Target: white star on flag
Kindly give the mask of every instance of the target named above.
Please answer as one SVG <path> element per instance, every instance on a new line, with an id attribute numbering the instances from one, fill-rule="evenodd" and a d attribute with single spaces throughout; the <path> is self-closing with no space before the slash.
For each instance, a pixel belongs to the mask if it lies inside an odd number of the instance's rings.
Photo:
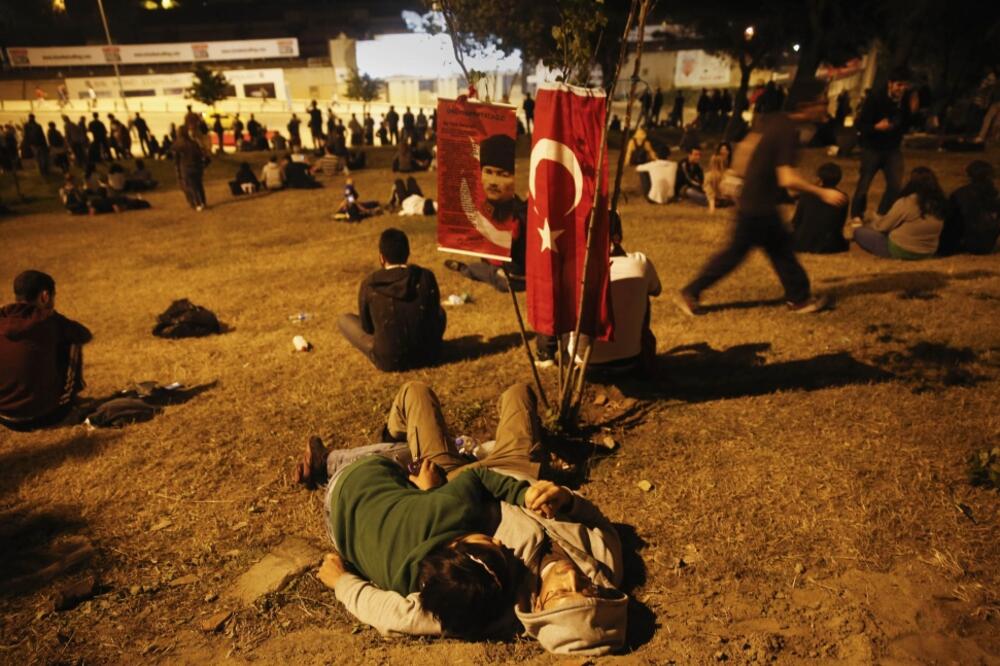
<path id="1" fill-rule="evenodd" d="M 538 229 L 538 231 L 541 237 L 541 253 L 548 249 L 553 252 L 558 252 L 558 247 L 555 242 L 559 236 L 563 233 L 563 230 L 558 230 L 554 231 L 550 228 L 548 219 L 545 218 L 543 227 Z"/>

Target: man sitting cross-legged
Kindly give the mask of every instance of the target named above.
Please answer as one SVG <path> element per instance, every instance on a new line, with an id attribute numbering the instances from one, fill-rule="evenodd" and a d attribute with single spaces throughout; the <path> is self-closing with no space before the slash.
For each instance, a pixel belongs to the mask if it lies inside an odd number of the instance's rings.
<path id="1" fill-rule="evenodd" d="M 75 396 L 84 386 L 82 374 L 82 346 L 91 340 L 91 333 L 85 326 L 67 318 L 55 310 L 55 283 L 52 277 L 40 271 L 28 270 L 17 276 L 14 282 L 15 303 L 0 308 L 0 423 L 14 430 L 28 430 L 57 423 L 67 416 L 72 407 Z"/>
<path id="2" fill-rule="evenodd" d="M 382 268 L 365 279 L 359 290 L 359 314 L 342 314 L 338 320 L 338 327 L 346 339 L 369 358 L 382 371 L 398 371 L 422 366 L 434 361 L 438 354 L 446 325 L 446 316 L 441 306 L 438 286 L 433 272 L 415 265 L 408 265 L 409 245 L 406 234 L 399 229 L 389 228 L 382 232 L 379 242 L 379 258 Z"/>
<path id="3" fill-rule="evenodd" d="M 377 628 L 384 635 L 449 635 L 467 638 L 509 635 L 519 624 L 548 650 L 559 653 L 603 654 L 622 647 L 625 638 L 627 597 L 615 589 L 623 578 L 621 541 L 608 520 L 588 501 L 548 481 L 516 481 L 537 478 L 538 464 L 531 459 L 540 446 L 536 396 L 526 384 L 515 384 L 501 395 L 496 440 L 481 446 L 488 452 L 475 462 L 458 453 L 448 438 L 437 397 L 424 383 L 412 382 L 401 387 L 389 414 L 385 438 L 406 439 L 407 446 L 387 444 L 329 452 L 314 437 L 296 471 L 299 481 L 309 484 L 326 483 L 327 527 L 338 553 L 327 554 L 318 576 L 356 618 Z M 419 472 L 408 476 L 400 465 L 410 457 L 419 462 Z"/>

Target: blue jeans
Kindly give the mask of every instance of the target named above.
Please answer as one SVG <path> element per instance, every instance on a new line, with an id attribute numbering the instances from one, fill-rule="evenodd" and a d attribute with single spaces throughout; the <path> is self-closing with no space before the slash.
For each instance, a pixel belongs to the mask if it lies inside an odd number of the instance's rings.
<path id="1" fill-rule="evenodd" d="M 860 227 L 854 231 L 854 240 L 860 248 L 876 256 L 884 258 L 891 258 L 890 254 L 887 235 L 867 227 Z"/>

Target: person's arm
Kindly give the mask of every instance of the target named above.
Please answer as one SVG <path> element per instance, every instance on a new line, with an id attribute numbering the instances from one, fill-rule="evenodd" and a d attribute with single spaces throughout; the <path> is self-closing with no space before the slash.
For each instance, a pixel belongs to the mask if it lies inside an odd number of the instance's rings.
<path id="1" fill-rule="evenodd" d="M 802 225 L 803 219 L 803 198 L 799 197 L 791 222 L 792 229 L 796 230 Z"/>
<path id="2" fill-rule="evenodd" d="M 371 335 L 375 332 L 373 322 L 368 304 L 367 291 L 368 293 L 368 281 L 366 278 L 359 289 L 359 301 L 358 310 L 362 328 L 364 332 Z"/>
<path id="3" fill-rule="evenodd" d="M 443 632 L 437 619 L 420 606 L 418 592 L 404 597 L 396 592 L 383 590 L 366 580 L 350 573 L 343 573 L 337 582 L 334 589 L 337 598 L 353 616 L 361 622 L 373 627 L 384 636 L 440 636 Z"/>
<path id="4" fill-rule="evenodd" d="M 52 315 L 57 318 L 61 335 L 65 341 L 71 344 L 88 344 L 92 339 L 92 333 L 87 327 L 80 323 L 70 319 L 55 311 Z"/>
<path id="5" fill-rule="evenodd" d="M 662 291 L 662 286 L 654 265 L 647 257 L 645 263 L 645 268 L 647 283 L 647 294 L 654 297 L 659 296 Z"/>
<path id="6" fill-rule="evenodd" d="M 907 215 L 908 209 L 913 203 L 911 197 L 904 197 L 897 200 L 886 214 L 878 217 L 872 222 L 872 228 L 877 231 L 884 233 L 888 233 L 903 223 Z"/>
<path id="7" fill-rule="evenodd" d="M 829 205 L 839 207 L 844 206 L 847 202 L 847 196 L 838 190 L 829 188 L 824 188 L 814 185 L 802 176 L 795 167 L 787 164 L 777 167 L 777 177 L 779 185 L 784 188 L 793 190 L 803 193 L 810 193 L 816 196 Z"/>
<path id="8" fill-rule="evenodd" d="M 506 475 L 498 473 L 486 468 L 469 466 L 466 471 L 477 477 L 486 491 L 496 499 L 521 507 L 525 506 L 525 497 L 531 484 L 526 481 L 522 481 Z"/>

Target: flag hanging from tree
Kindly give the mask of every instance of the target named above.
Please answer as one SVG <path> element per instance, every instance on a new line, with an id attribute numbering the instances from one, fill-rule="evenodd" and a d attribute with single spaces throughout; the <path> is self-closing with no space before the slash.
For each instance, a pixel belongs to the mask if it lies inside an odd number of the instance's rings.
<path id="1" fill-rule="evenodd" d="M 526 237 L 527 291 L 528 319 L 535 331 L 548 335 L 562 335 L 575 329 L 587 241 L 587 226 L 595 197 L 600 197 L 592 230 L 593 237 L 582 316 L 581 333 L 607 340 L 612 328 L 609 292 L 609 229 L 607 195 L 607 158 L 597 165 L 605 118 L 605 96 L 602 91 L 559 84 L 542 84 L 537 92 L 529 174 L 529 194 Z"/>
<path id="2" fill-rule="evenodd" d="M 523 211 L 524 202 L 516 196 L 514 187 L 516 122 L 514 106 L 494 105 L 461 98 L 457 100 L 439 99 L 438 104 L 437 156 L 438 160 L 438 242 L 440 250 L 505 261 L 510 259 L 514 234 L 518 233 L 518 212 Z"/>

